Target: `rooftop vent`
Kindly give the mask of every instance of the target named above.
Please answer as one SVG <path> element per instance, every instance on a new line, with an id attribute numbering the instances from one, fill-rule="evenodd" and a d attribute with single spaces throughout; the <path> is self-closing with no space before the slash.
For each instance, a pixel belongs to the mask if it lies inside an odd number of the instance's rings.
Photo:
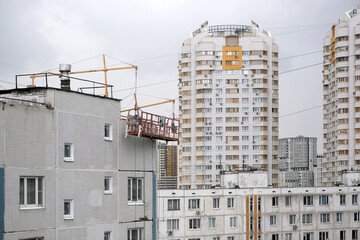
<path id="1" fill-rule="evenodd" d="M 61 89 L 67 90 L 71 90 L 70 85 L 70 80 L 69 76 L 71 69 L 71 65 L 69 64 L 60 64 L 59 67 L 59 71 L 61 75 L 60 74 L 61 85 Z"/>

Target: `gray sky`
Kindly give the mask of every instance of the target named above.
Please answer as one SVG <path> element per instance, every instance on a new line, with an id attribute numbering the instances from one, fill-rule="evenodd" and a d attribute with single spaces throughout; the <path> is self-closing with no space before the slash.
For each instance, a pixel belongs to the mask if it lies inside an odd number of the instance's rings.
<path id="1" fill-rule="evenodd" d="M 98 68 L 102 66 L 102 59 L 99 55 L 104 53 L 117 59 L 106 58 L 109 65 L 124 66 L 118 59 L 139 66 L 138 77 L 138 86 L 167 81 L 166 83 L 138 89 L 139 106 L 178 97 L 177 80 L 177 55 L 184 40 L 205 21 L 209 20 L 209 25 L 228 24 L 238 24 L 249 25 L 252 19 L 263 29 L 271 32 L 280 49 L 280 59 L 310 52 L 321 51 L 323 35 L 344 16 L 344 12 L 355 7 L 358 2 L 353 0 L 260 0 L 244 1 L 238 0 L 226 1 L 184 0 L 180 1 L 168 0 L 121 1 L 117 0 L 100 1 L 90 0 L 33 1 L 3 0 L 0 3 L 0 28 L 1 32 L 0 49 L 0 88 L 13 88 L 13 84 L 4 83 L 4 81 L 13 83 L 15 74 L 40 72 L 51 69 L 55 72 L 59 63 L 74 63 L 72 71 Z M 280 75 L 280 116 L 317 106 L 322 105 L 322 65 Z M 318 151 L 322 153 L 322 107 L 280 119 L 280 137 L 289 137 L 299 135 L 318 137 Z M 135 75 L 133 69 L 108 73 L 109 82 L 115 85 L 115 97 L 124 98 L 123 106 L 133 107 L 131 90 L 117 91 L 134 87 Z M 314 54 L 280 61 L 280 73 L 308 65 L 322 62 L 322 53 Z M 147 110 L 166 115 L 172 115 L 172 103 Z M 77 76 L 103 82 L 103 73 Z M 22 79 L 21 84 L 30 84 L 30 80 Z M 97 56 L 87 61 L 76 63 L 75 62 Z M 53 77 L 52 82 L 58 84 L 58 79 Z M 156 96 L 161 98 L 145 96 L 140 94 Z M 37 85 L 43 83 L 39 78 Z M 176 116 L 178 111 L 176 106 L 175 110 Z"/>

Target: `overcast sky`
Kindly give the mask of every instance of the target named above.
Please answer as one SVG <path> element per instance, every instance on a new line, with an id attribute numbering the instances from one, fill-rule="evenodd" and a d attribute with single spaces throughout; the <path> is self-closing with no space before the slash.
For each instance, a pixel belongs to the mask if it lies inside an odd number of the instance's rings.
<path id="1" fill-rule="evenodd" d="M 73 63 L 72 70 L 84 70 L 102 67 L 101 53 L 108 55 L 107 64 L 115 67 L 127 66 L 118 59 L 139 66 L 138 75 L 138 86 L 162 82 L 167 82 L 147 87 L 138 88 L 139 106 L 144 105 L 178 97 L 177 78 L 177 67 L 178 55 L 182 42 L 205 21 L 209 20 L 209 25 L 230 24 L 250 25 L 252 19 L 258 23 L 261 29 L 267 30 L 272 34 L 280 49 L 280 73 L 305 66 L 322 62 L 322 53 L 318 52 L 310 55 L 281 60 L 281 59 L 322 50 L 322 40 L 326 32 L 344 16 L 344 12 L 356 7 L 357 0 L 257 0 L 247 1 L 235 0 L 231 1 L 187 0 L 177 1 L 173 0 L 117 1 L 84 0 L 34 1 L 0 0 L 0 7 L 0 44 L 0 88 L 13 88 L 15 74 L 39 72 L 50 70 L 56 72 L 59 63 Z M 322 107 L 289 116 L 287 114 L 322 105 L 322 65 L 313 67 L 280 75 L 280 117 L 280 137 L 291 137 L 299 135 L 318 137 L 318 151 L 322 153 Z M 122 106 L 133 106 L 132 90 L 122 90 L 135 87 L 135 75 L 132 69 L 108 73 L 109 82 L 115 85 L 115 97 L 124 98 Z M 172 115 L 172 103 L 147 110 L 166 115 Z M 76 76 L 103 82 L 105 78 L 101 72 L 97 74 Z M 25 85 L 30 84 L 29 79 L 21 79 L 21 83 Z M 58 78 L 53 78 L 51 83 L 58 84 Z M 39 79 L 36 85 L 41 85 L 44 81 Z M 178 115 L 178 110 L 175 106 L 175 114 Z M 89 58 L 88 61 L 77 62 Z"/>

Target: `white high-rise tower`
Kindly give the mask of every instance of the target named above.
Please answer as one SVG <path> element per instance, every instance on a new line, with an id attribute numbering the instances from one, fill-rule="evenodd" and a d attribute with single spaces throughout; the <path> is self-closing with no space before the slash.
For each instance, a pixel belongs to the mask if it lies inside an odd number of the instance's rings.
<path id="1" fill-rule="evenodd" d="M 324 48 L 323 91 L 324 97 L 323 102 L 324 106 L 323 111 L 324 165 L 324 176 L 323 180 L 325 186 L 333 186 L 341 181 L 342 170 L 353 170 L 360 169 L 360 12 L 360 4 L 358 7 L 345 13 L 345 17 L 327 33 L 324 39 Z"/>
<path id="2" fill-rule="evenodd" d="M 179 63 L 179 71 L 180 79 L 179 83 L 181 128 L 179 167 L 179 187 L 183 189 L 197 189 L 210 188 L 219 184 L 221 171 L 261 169 L 267 170 L 269 183 L 276 187 L 278 186 L 278 67 L 278 47 L 269 33 L 260 29 L 253 21 L 251 26 L 239 25 L 223 25 L 209 26 L 206 22 L 197 30 L 192 33 L 192 37 L 186 40 L 182 45 Z"/>

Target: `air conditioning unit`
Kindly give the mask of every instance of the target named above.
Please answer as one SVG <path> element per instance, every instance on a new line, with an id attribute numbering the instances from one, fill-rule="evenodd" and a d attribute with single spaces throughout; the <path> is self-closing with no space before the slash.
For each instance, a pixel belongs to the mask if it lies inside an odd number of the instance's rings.
<path id="1" fill-rule="evenodd" d="M 198 209 L 196 212 L 196 215 L 200 215 L 201 213 Z"/>
<path id="2" fill-rule="evenodd" d="M 247 87 L 249 87 L 249 84 L 247 84 Z"/>
<path id="3" fill-rule="evenodd" d="M 254 84 L 251 84 L 251 86 L 254 86 Z"/>
<path id="4" fill-rule="evenodd" d="M 219 94 L 216 94 L 216 96 L 219 96 Z"/>
<path id="5" fill-rule="evenodd" d="M 169 231 L 167 232 L 168 236 L 173 236 L 173 231 Z"/>
<path id="6" fill-rule="evenodd" d="M 293 225 L 293 230 L 296 231 L 298 227 L 297 225 Z"/>
<path id="7" fill-rule="evenodd" d="M 206 86 L 209 84 L 204 84 Z"/>
<path id="8" fill-rule="evenodd" d="M 212 180 L 209 181 L 212 182 Z"/>
<path id="9" fill-rule="evenodd" d="M 260 93 L 256 93 L 257 97 L 259 94 Z"/>
<path id="10" fill-rule="evenodd" d="M 219 85 L 220 84 L 216 84 L 217 88 Z"/>
<path id="11" fill-rule="evenodd" d="M 227 139 L 225 142 L 226 143 L 228 143 Z"/>
<path id="12" fill-rule="evenodd" d="M 259 115 L 259 112 L 256 112 L 256 115 Z"/>
<path id="13" fill-rule="evenodd" d="M 247 77 L 249 75 L 245 74 L 244 76 Z"/>
<path id="14" fill-rule="evenodd" d="M 255 102 L 253 102 L 253 105 L 255 105 Z"/>
<path id="15" fill-rule="evenodd" d="M 245 112 L 245 115 L 248 115 L 248 112 Z"/>
<path id="16" fill-rule="evenodd" d="M 254 144 L 255 144 L 255 141 L 251 142 Z"/>
<path id="17" fill-rule="evenodd" d="M 211 64 L 210 67 L 213 67 Z"/>
<path id="18" fill-rule="evenodd" d="M 254 77 L 254 74 L 252 74 L 251 77 Z"/>
<path id="19" fill-rule="evenodd" d="M 207 77 L 209 76 L 205 74 L 204 76 Z"/>
<path id="20" fill-rule="evenodd" d="M 259 56 L 260 57 L 262 57 L 261 53 Z"/>
<path id="21" fill-rule="evenodd" d="M 237 54 L 236 56 L 235 54 L 235 58 L 238 58 Z"/>
<path id="22" fill-rule="evenodd" d="M 241 124 L 244 124 L 244 122 L 241 122 Z"/>
<path id="23" fill-rule="evenodd" d="M 220 105 L 223 105 L 223 103 L 220 103 Z"/>
<path id="24" fill-rule="evenodd" d="M 209 105 L 212 105 L 212 103 L 209 103 Z"/>

